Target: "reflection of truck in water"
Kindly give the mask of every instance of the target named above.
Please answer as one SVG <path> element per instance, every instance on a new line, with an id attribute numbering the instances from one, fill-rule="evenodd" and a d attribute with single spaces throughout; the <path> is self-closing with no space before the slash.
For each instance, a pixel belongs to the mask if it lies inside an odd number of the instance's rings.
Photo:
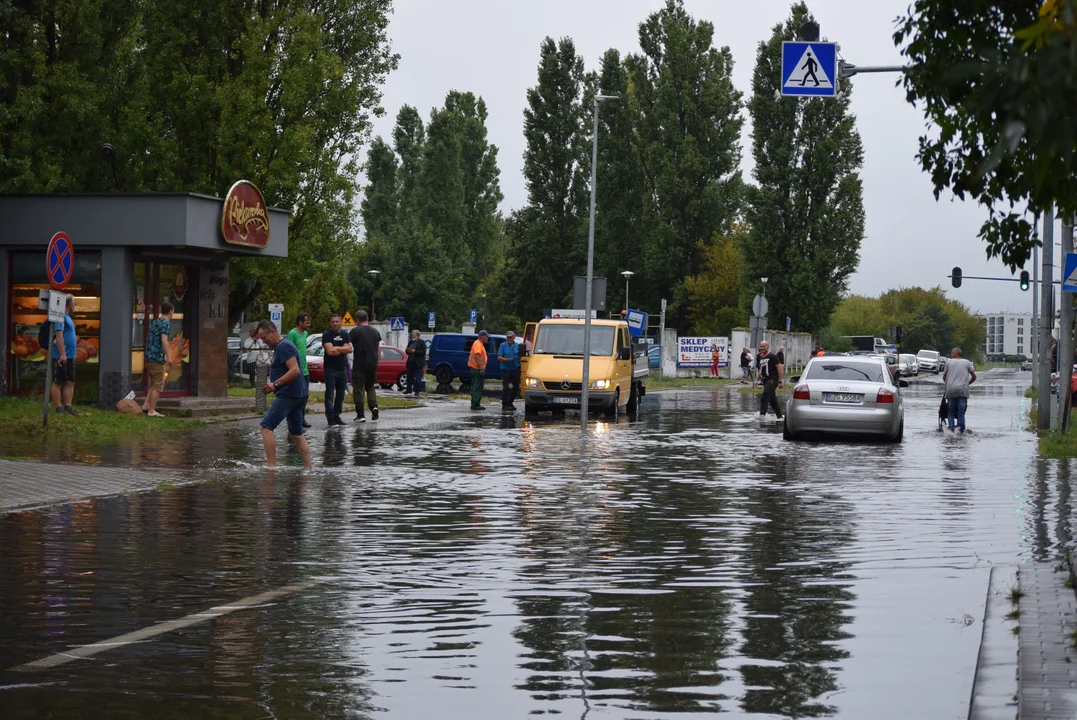
<path id="1" fill-rule="evenodd" d="M 884 354 L 887 352 L 887 342 L 882 338 L 874 337 L 870 336 L 842 336 L 842 338 L 850 341 L 856 351 Z"/>
<path id="2" fill-rule="evenodd" d="M 545 319 L 538 323 L 528 323 L 524 330 L 525 357 L 521 358 L 521 376 L 526 412 L 533 413 L 543 410 L 578 409 L 581 403 L 584 350 L 584 321 L 580 319 Z M 635 412 L 645 392 L 643 381 L 650 374 L 645 344 L 639 343 L 633 346 L 626 321 L 592 320 L 589 358 L 589 408 L 602 410 L 609 416 L 615 416 L 620 411 Z"/>

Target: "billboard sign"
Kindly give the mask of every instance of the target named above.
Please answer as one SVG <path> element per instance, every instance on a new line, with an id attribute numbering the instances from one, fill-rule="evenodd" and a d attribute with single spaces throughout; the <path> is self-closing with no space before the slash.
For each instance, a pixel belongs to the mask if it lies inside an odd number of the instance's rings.
<path id="1" fill-rule="evenodd" d="M 712 354 L 716 347 L 720 356 L 719 367 L 728 367 L 729 363 L 728 346 L 728 337 L 678 337 L 678 345 L 677 368 L 710 368 L 712 364 Z"/>

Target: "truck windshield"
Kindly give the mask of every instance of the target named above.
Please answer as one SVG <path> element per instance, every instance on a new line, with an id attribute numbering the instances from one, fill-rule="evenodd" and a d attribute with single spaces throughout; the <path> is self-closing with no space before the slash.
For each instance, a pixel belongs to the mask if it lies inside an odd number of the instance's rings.
<path id="1" fill-rule="evenodd" d="M 584 325 L 571 325 L 551 324 L 539 326 L 534 354 L 570 355 L 583 355 L 584 341 Z M 616 328 L 609 326 L 591 326 L 590 356 L 612 356 Z"/>

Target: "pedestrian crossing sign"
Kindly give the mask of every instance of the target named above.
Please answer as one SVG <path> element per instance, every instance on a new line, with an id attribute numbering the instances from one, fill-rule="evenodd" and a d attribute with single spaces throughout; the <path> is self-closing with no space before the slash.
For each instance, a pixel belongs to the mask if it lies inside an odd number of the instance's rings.
<path id="1" fill-rule="evenodd" d="M 1077 293 L 1077 253 L 1066 253 L 1064 260 L 1064 269 L 1062 281 L 1062 291 Z"/>
<path id="2" fill-rule="evenodd" d="M 809 96 L 832 97 L 837 96 L 838 72 L 837 49 L 836 43 L 816 42 L 787 42 L 782 45 L 782 64 L 780 82 L 780 93 L 786 96 Z"/>
<path id="3" fill-rule="evenodd" d="M 405 331 L 405 322 L 403 317 L 390 317 L 390 331 Z"/>
<path id="4" fill-rule="evenodd" d="M 350 312 L 346 312 L 342 320 L 342 325 L 347 326 L 354 326 L 355 322 L 353 317 Z"/>

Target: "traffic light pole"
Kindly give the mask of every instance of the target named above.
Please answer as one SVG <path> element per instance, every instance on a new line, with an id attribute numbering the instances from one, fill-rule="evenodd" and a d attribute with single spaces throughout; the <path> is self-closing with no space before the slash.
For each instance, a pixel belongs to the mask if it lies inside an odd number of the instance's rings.
<path id="1" fill-rule="evenodd" d="M 1039 334 L 1041 347 L 1043 351 L 1040 357 L 1039 374 L 1037 380 L 1038 401 L 1037 406 L 1037 428 L 1042 431 L 1050 429 L 1051 424 L 1050 361 L 1051 330 L 1053 323 L 1053 314 L 1050 310 L 1053 298 L 1053 251 L 1054 243 L 1053 232 L 1054 226 L 1053 222 L 1054 214 L 1053 205 L 1049 204 L 1044 210 L 1042 217 L 1042 275 Z"/>
<path id="2" fill-rule="evenodd" d="M 1074 318 L 1073 293 L 1069 292 L 1063 287 L 1060 294 L 1060 311 L 1057 373 L 1059 373 L 1058 400 L 1059 410 L 1051 426 L 1064 432 L 1068 431 L 1073 359 L 1074 355 L 1074 339 L 1073 332 Z M 1061 257 L 1065 258 L 1067 253 L 1073 252 L 1074 234 L 1071 217 L 1065 217 L 1061 229 Z"/>
<path id="3" fill-rule="evenodd" d="M 1032 287 L 1033 301 L 1033 315 L 1030 342 L 1032 351 L 1031 355 L 1032 359 L 1033 377 L 1032 387 L 1038 387 L 1037 381 L 1039 370 L 1039 357 L 1046 350 L 1040 346 L 1039 327 L 1039 298 L 1038 294 L 1040 285 L 1039 280 L 1039 249 L 1036 245 L 1033 249 L 1033 283 Z M 1039 232 L 1037 227 L 1034 233 Z"/>

